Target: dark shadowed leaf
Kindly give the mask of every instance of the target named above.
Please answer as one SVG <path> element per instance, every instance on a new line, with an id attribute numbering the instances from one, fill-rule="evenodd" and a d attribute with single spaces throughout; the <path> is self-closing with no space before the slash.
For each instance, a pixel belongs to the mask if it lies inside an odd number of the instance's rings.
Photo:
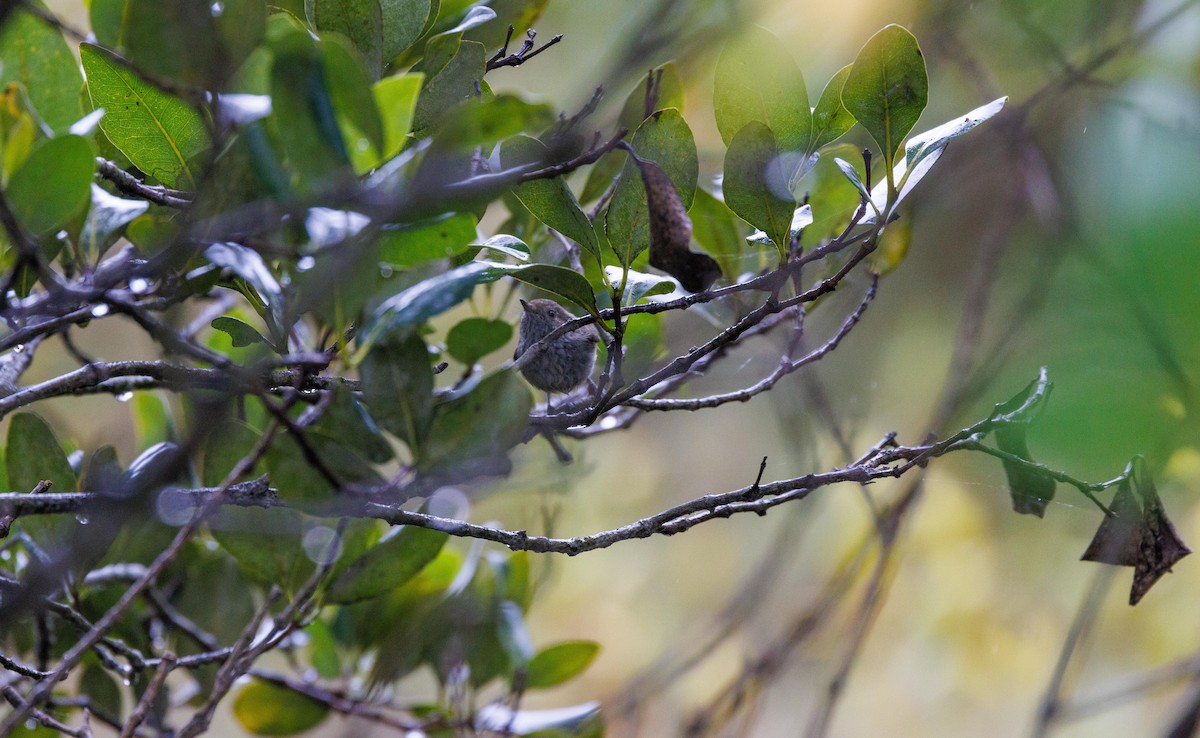
<path id="1" fill-rule="evenodd" d="M 543 264 L 536 264 L 525 267 L 517 268 L 508 274 L 513 278 L 565 298 L 584 308 L 589 313 L 596 314 L 597 310 L 594 294 L 591 285 L 583 275 L 565 267 Z"/>
<path id="2" fill-rule="evenodd" d="M 484 356 L 498 350 L 508 343 L 513 334 L 513 326 L 502 320 L 494 320 L 478 317 L 472 317 L 459 322 L 448 332 L 446 341 L 447 349 L 451 356 L 468 366 L 472 365 Z"/>
<path id="3" fill-rule="evenodd" d="M 230 336 L 233 347 L 244 347 L 259 343 L 266 343 L 266 340 L 255 328 L 240 320 L 226 315 L 215 319 L 210 323 L 213 328 Z"/>
<path id="4" fill-rule="evenodd" d="M 384 35 L 384 23 L 380 0 L 305 0 L 305 10 L 309 20 L 319 33 L 324 34 L 328 32 L 338 33 L 349 39 L 361 57 L 371 78 L 378 79 L 383 61 Z"/>
<path id="5" fill-rule="evenodd" d="M 735 277 L 742 269 L 741 260 L 745 243 L 737 216 L 732 212 L 724 202 L 701 188 L 697 188 L 692 205 L 688 212 L 693 224 L 693 238 L 710 254 L 716 258 L 726 276 Z"/>
<path id="6" fill-rule="evenodd" d="M 781 254 L 786 252 L 792 218 L 797 205 L 790 193 L 785 173 L 779 163 L 779 154 L 774 135 L 769 128 L 756 120 L 744 126 L 732 140 L 726 153 L 723 188 L 726 203 L 731 210 L 744 220 L 766 233 Z"/>
<path id="7" fill-rule="evenodd" d="M 53 482 L 52 493 L 76 492 L 76 477 L 61 446 L 50 427 L 37 415 L 30 413 L 19 413 L 12 417 L 7 434 L 5 460 L 9 482 L 16 491 L 29 492 L 42 480 Z"/>
<path id="8" fill-rule="evenodd" d="M 1170 572 L 1173 565 L 1192 552 L 1179 536 L 1167 515 L 1157 492 L 1154 482 L 1143 457 L 1139 456 L 1133 459 L 1132 487 L 1141 501 L 1143 509 L 1142 526 L 1138 549 L 1138 558 L 1129 600 L 1130 605 L 1136 605 L 1154 584 L 1165 574 Z"/>
<path id="9" fill-rule="evenodd" d="M 433 74 L 432 70 L 423 70 L 433 76 L 427 79 L 418 99 L 412 125 L 414 131 L 423 132 L 445 112 L 461 102 L 477 95 L 477 86 L 483 77 L 485 64 L 485 48 L 479 43 L 463 41 L 441 70 Z"/>
<path id="10" fill-rule="evenodd" d="M 521 441 L 533 403 L 531 393 L 516 373 L 510 370 L 502 370 L 489 375 L 470 391 L 437 407 L 429 434 L 418 455 L 417 465 L 422 472 L 452 479 L 508 469 L 507 451 Z"/>
<path id="11" fill-rule="evenodd" d="M 264 584 L 281 586 L 288 592 L 303 581 L 313 570 L 313 565 L 306 555 L 301 545 L 304 528 L 302 516 L 293 510 L 283 508 L 265 509 L 225 506 L 209 519 L 208 524 L 214 539 L 235 559 L 246 574 Z"/>
<path id="12" fill-rule="evenodd" d="M 363 389 L 363 398 L 371 418 L 380 426 L 403 440 L 411 447 L 418 445 L 424 437 L 432 417 L 432 396 L 434 377 L 429 353 L 423 340 L 414 330 L 402 339 L 388 339 L 375 343 L 360 366 Z"/>
<path id="13" fill-rule="evenodd" d="M 1053 479 L 1022 464 L 1006 459 L 1002 461 L 1008 481 L 1014 511 L 1023 514 L 1031 514 L 1042 517 L 1047 506 L 1054 497 L 1056 484 Z M 1032 460 L 1026 443 L 1026 427 L 1022 425 L 1004 425 L 996 430 L 995 435 L 998 448 L 1002 451 L 1028 461 Z"/>

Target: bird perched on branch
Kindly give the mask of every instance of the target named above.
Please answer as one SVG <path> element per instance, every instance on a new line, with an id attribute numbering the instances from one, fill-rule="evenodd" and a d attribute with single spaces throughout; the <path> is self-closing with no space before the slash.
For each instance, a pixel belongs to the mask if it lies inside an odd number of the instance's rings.
<path id="1" fill-rule="evenodd" d="M 531 356 L 521 367 L 520 371 L 532 386 L 547 393 L 547 409 L 550 404 L 549 397 L 551 393 L 568 393 L 590 378 L 595 365 L 596 347 L 599 337 L 594 326 L 586 325 L 567 332 L 557 337 L 535 356 Z M 518 359 L 531 347 L 560 326 L 576 317 L 551 299 L 520 300 L 524 313 L 520 322 L 518 343 L 513 360 Z"/>

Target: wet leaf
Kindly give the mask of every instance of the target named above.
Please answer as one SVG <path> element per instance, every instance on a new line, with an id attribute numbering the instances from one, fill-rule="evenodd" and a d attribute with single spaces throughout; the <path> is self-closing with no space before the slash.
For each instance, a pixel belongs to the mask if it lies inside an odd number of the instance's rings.
<path id="1" fill-rule="evenodd" d="M 424 342 L 415 331 L 405 337 L 388 339 L 375 343 L 360 366 L 362 382 L 363 398 L 371 417 L 378 425 L 404 441 L 412 448 L 421 443 L 428 429 L 432 416 L 434 375 L 429 353 Z"/>
<path id="2" fill-rule="evenodd" d="M 501 348 L 511 340 L 514 328 L 507 322 L 502 320 L 492 320 L 480 317 L 472 317 L 459 322 L 448 332 L 446 341 L 447 351 L 456 359 L 468 366 L 473 365 L 483 357 Z"/>
<path id="3" fill-rule="evenodd" d="M 528 210 L 541 222 L 576 242 L 595 259 L 597 264 L 604 264 L 599 243 L 593 224 L 582 210 L 574 195 L 562 177 L 524 182 L 513 189 L 513 193 Z M 501 145 L 501 162 L 506 168 L 533 161 L 546 162 L 550 153 L 540 141 L 526 136 L 519 136 Z"/>
<path id="4" fill-rule="evenodd" d="M 728 146 L 742 129 L 753 120 L 772 130 L 779 150 L 789 152 L 808 151 L 813 121 L 805 83 L 800 70 L 787 48 L 777 37 L 759 26 L 750 28 L 725 47 L 718 61 L 715 77 L 714 112 L 722 139 Z"/>

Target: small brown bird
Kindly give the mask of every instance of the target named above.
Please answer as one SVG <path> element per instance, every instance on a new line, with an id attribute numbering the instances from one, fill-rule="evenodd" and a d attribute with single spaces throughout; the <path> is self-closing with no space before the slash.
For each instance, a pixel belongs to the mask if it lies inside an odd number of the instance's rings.
<path id="1" fill-rule="evenodd" d="M 568 393 L 589 378 L 595 366 L 596 348 L 599 338 L 594 326 L 587 325 L 568 332 L 556 338 L 538 355 L 530 359 L 521 369 L 523 375 L 534 387 L 547 393 Z M 524 313 L 520 322 L 518 343 L 514 356 L 515 361 L 531 346 L 537 343 L 555 329 L 576 317 L 552 300 L 539 298 L 528 301 L 520 300 Z"/>

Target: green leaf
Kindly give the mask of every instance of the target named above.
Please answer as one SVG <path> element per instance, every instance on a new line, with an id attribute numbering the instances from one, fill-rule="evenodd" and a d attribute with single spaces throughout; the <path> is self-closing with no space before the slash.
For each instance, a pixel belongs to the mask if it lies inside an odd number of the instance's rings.
<path id="1" fill-rule="evenodd" d="M 29 492 L 43 479 L 53 483 L 52 491 L 57 493 L 77 491 L 76 477 L 53 431 L 39 416 L 31 413 L 18 413 L 11 418 L 6 441 L 6 466 L 9 483 L 15 491 Z"/>
<path id="2" fill-rule="evenodd" d="M 0 28 L 0 87 L 16 81 L 23 85 L 40 118 L 56 132 L 64 131 L 81 116 L 80 93 L 83 80 L 73 53 L 60 32 L 22 8 L 16 7 Z"/>
<path id="3" fill-rule="evenodd" d="M 95 165 L 95 156 L 89 142 L 80 136 L 65 135 L 47 141 L 33 151 L 11 178 L 5 192 L 9 199 L 14 213 L 23 226 L 34 234 L 45 234 L 63 225 L 76 213 L 84 208 L 90 195 Z"/>
<path id="4" fill-rule="evenodd" d="M 842 103 L 873 137 L 883 152 L 886 166 L 890 169 L 905 137 L 912 129 L 928 101 L 928 81 L 925 63 L 916 39 L 910 32 L 898 25 L 888 25 L 872 37 L 860 51 L 842 89 Z"/>
<path id="5" fill-rule="evenodd" d="M 634 88 L 626 99 L 619 117 L 619 127 L 635 131 L 648 115 L 645 109 L 647 86 L 652 75 L 657 79 L 655 108 L 648 113 L 671 108 L 682 111 L 684 107 L 684 88 L 676 65 L 672 62 L 652 71 Z"/>
<path id="6" fill-rule="evenodd" d="M 772 130 L 782 152 L 803 152 L 808 150 L 813 121 L 803 76 L 787 48 L 777 37 L 762 28 L 755 26 L 727 44 L 718 61 L 715 78 L 714 111 L 722 140 L 729 146 L 739 130 L 752 121 L 760 122 Z"/>
<path id="7" fill-rule="evenodd" d="M 270 80 L 271 84 L 272 112 L 268 122 L 280 142 L 290 164 L 308 188 L 315 188 L 324 180 L 344 174 L 349 162 L 345 144 L 337 118 L 337 111 L 325 77 L 323 55 L 307 32 L 291 30 L 275 41 Z"/>
<path id="8" fill-rule="evenodd" d="M 205 486 L 216 486 L 221 484 L 238 463 L 259 441 L 260 434 L 245 423 L 235 420 L 227 420 L 206 437 L 201 478 Z M 253 476 L 253 471 L 248 475 Z"/>
<path id="9" fill-rule="evenodd" d="M 535 180 L 521 184 L 514 188 L 513 193 L 530 212 L 541 222 L 580 244 L 599 264 L 603 263 L 599 242 L 593 225 L 581 208 L 573 193 L 561 176 L 551 179 Z M 504 143 L 501 147 L 501 163 L 506 168 L 533 161 L 546 161 L 549 157 L 548 149 L 539 141 L 531 137 L 521 136 Z"/>
<path id="10" fill-rule="evenodd" d="M 511 94 L 503 94 L 485 99 L 469 99 L 447 112 L 436 128 L 435 145 L 458 149 L 471 149 L 480 145 L 492 145 L 501 140 L 526 131 L 536 131 L 547 127 L 554 122 L 553 110 L 547 105 L 529 103 Z"/>
<path id="11" fill-rule="evenodd" d="M 131 403 L 131 408 L 136 435 L 139 445 L 144 447 L 158 442 L 174 440 L 178 436 L 169 404 L 164 396 L 156 392 L 136 393 Z"/>
<path id="12" fill-rule="evenodd" d="M 835 158 L 834 161 L 838 168 L 859 194 L 863 198 L 872 202 L 872 194 L 866 187 L 859 172 L 854 165 L 840 158 Z"/>
<path id="13" fill-rule="evenodd" d="M 812 138 L 808 147 L 808 153 L 814 152 L 838 139 L 850 129 L 856 122 L 853 116 L 842 102 L 842 91 L 846 80 L 849 76 L 853 65 L 848 65 L 837 72 L 827 84 L 813 112 Z"/>
<path id="14" fill-rule="evenodd" d="M 305 12 L 310 22 L 323 37 L 330 32 L 341 34 L 351 41 L 364 63 L 372 79 L 378 79 L 384 58 L 383 54 L 384 38 L 384 23 L 380 0 L 305 0 Z"/>
<path id="15" fill-rule="evenodd" d="M 235 559 L 246 574 L 265 584 L 277 584 L 289 591 L 299 584 L 314 568 L 300 544 L 304 528 L 302 516 L 294 510 L 283 508 L 263 509 L 225 506 L 208 520 L 208 526 L 215 540 Z"/>
<path id="16" fill-rule="evenodd" d="M 677 110 L 671 109 L 656 114 L 642 123 L 630 143 L 641 158 L 655 162 L 672 182 L 684 207 L 690 207 L 695 193 L 698 170 L 698 157 L 692 132 Z M 627 158 L 611 202 L 605 214 L 605 227 L 608 240 L 622 265 L 629 266 L 650 245 L 649 212 L 644 182 L 638 166 L 631 158 Z"/>
<path id="17" fill-rule="evenodd" d="M 117 63 L 108 52 L 98 47 L 86 43 L 80 45 L 80 55 L 93 107 L 106 109 L 100 125 L 109 140 L 142 171 L 170 187 L 192 189 L 196 184 L 191 163 L 210 146 L 200 114 L 184 102 L 148 84 L 133 72 Z"/>
<path id="18" fill-rule="evenodd" d="M 511 468 L 506 452 L 522 440 L 533 402 L 530 392 L 514 370 L 502 370 L 489 375 L 467 393 L 437 406 L 429 434 L 418 455 L 417 466 L 422 472 L 452 479 L 470 478 L 478 474 L 504 472 Z"/>
<path id="19" fill-rule="evenodd" d="M 260 680 L 253 680 L 238 691 L 233 700 L 232 707 L 233 714 L 242 727 L 255 735 L 270 736 L 290 736 L 310 730 L 324 720 L 330 709 L 327 705 L 290 689 Z"/>
<path id="20" fill-rule="evenodd" d="M 412 224 L 384 227 L 380 233 L 380 247 L 379 258 L 386 263 L 402 266 L 412 266 L 429 261 L 456 256 L 464 251 L 477 237 L 477 222 L 473 215 L 465 213 L 455 213 Z"/>
<path id="21" fill-rule="evenodd" d="M 91 205 L 80 238 L 81 245 L 94 261 L 99 258 L 117 237 L 126 225 L 149 209 L 149 203 L 145 201 L 120 198 L 110 194 L 93 182 L 90 189 L 91 195 Z"/>
<path id="22" fill-rule="evenodd" d="M 384 147 L 380 157 L 372 166 L 391 158 L 400 152 L 406 141 L 411 128 L 418 96 L 424 80 L 424 75 L 416 73 L 383 78 L 373 86 L 373 94 L 384 124 Z"/>
<path id="23" fill-rule="evenodd" d="M 417 446 L 426 434 L 433 412 L 432 396 L 434 377 L 429 353 L 423 339 L 414 331 L 402 339 L 388 339 L 375 343 L 360 366 L 364 402 L 375 422 L 404 441 L 411 447 Z"/>
<path id="24" fill-rule="evenodd" d="M 422 133 L 449 109 L 477 94 L 477 85 L 482 81 L 485 65 L 485 49 L 481 43 L 463 41 L 442 69 L 426 81 L 418 99 L 413 120 L 413 130 Z"/>
<path id="25" fill-rule="evenodd" d="M 501 320 L 492 320 L 480 317 L 472 317 L 459 322 L 448 332 L 446 340 L 447 351 L 457 360 L 468 366 L 474 365 L 480 358 L 500 349 L 512 338 L 513 328 L 508 322 Z"/>
<path id="26" fill-rule="evenodd" d="M 80 677 L 79 690 L 81 695 L 86 695 L 90 706 L 98 709 L 109 715 L 118 716 L 122 714 L 122 689 L 116 679 L 97 663 L 89 663 L 84 666 Z"/>
<path id="27" fill-rule="evenodd" d="M 327 593 L 327 599 L 334 603 L 345 604 L 372 598 L 401 586 L 410 580 L 428 564 L 434 560 L 449 537 L 448 533 L 412 526 L 402 526 L 396 534 L 386 538 L 377 544 L 335 576 L 334 580 Z"/>
<path id="28" fill-rule="evenodd" d="M 741 262 L 745 242 L 736 216 L 725 203 L 703 189 L 698 187 L 688 213 L 693 225 L 693 237 L 707 252 L 715 257 L 720 265 L 724 274 L 732 277 L 745 270 Z"/>
<path id="29" fill-rule="evenodd" d="M 813 223 L 813 214 L 811 206 L 807 204 L 796 209 L 793 214 L 788 234 L 788 241 L 790 242 L 799 238 L 802 234 L 803 230 Z M 763 231 L 756 231 L 747 238 L 748 242 L 764 245 L 773 243 L 772 239 Z"/>
<path id="30" fill-rule="evenodd" d="M 786 252 L 791 223 L 797 204 L 790 194 L 786 176 L 779 162 L 779 154 L 772 131 L 760 122 L 752 121 L 743 127 L 731 141 L 725 157 L 723 188 L 726 203 L 733 212 L 768 235 L 781 255 Z"/>
<path id="31" fill-rule="evenodd" d="M 511 271 L 508 276 L 530 285 L 565 298 L 584 308 L 588 312 L 594 315 L 598 312 L 592 287 L 584 276 L 568 268 L 544 264 L 536 264 Z"/>
<path id="32" fill-rule="evenodd" d="M 395 456 L 392 448 L 367 411 L 363 403 L 356 394 L 346 387 L 338 386 L 333 392 L 333 401 L 315 427 L 316 431 L 327 437 L 336 439 L 340 442 L 356 450 L 373 463 L 381 464 L 391 460 Z"/>
<path id="33" fill-rule="evenodd" d="M 817 162 L 812 175 L 810 203 L 813 211 L 814 223 L 802 233 L 801 245 L 806 249 L 817 245 L 841 232 L 861 202 L 859 192 L 842 172 L 837 163 L 837 159 L 850 160 L 861 153 L 857 147 L 847 142 L 831 146 Z"/>
<path id="34" fill-rule="evenodd" d="M 384 301 L 376 310 L 367 324 L 360 339 L 360 353 L 385 334 L 401 331 L 407 327 L 417 325 L 453 307 L 469 297 L 477 284 L 494 281 L 518 268 L 491 262 L 471 262 L 438 275 L 422 281 Z"/>
<path id="35" fill-rule="evenodd" d="M 439 3 L 428 0 L 380 0 L 379 4 L 382 10 L 382 60 L 386 63 L 413 45 L 422 35 L 427 25 L 435 19 Z"/>
<path id="36" fill-rule="evenodd" d="M 341 36 L 329 36 L 320 43 L 326 86 L 329 90 L 343 133 L 344 139 L 350 143 L 350 148 L 378 155 L 384 148 L 384 129 L 379 110 L 376 105 L 371 82 L 353 48 Z"/>
<path id="37" fill-rule="evenodd" d="M 598 655 L 600 647 L 598 643 L 591 641 L 566 641 L 543 649 L 536 654 L 527 666 L 526 686 L 531 689 L 539 689 L 557 686 L 582 673 Z"/>
<path id="38" fill-rule="evenodd" d="M 267 343 L 267 341 L 256 329 L 244 322 L 235 318 L 227 316 L 222 316 L 213 320 L 210 325 L 215 329 L 227 334 L 231 338 L 233 347 L 244 347 L 260 343 Z"/>

